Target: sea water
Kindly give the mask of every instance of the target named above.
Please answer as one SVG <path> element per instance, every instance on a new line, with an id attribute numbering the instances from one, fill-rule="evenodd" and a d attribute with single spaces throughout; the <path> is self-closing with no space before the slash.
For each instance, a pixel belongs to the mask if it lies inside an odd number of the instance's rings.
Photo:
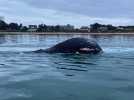
<path id="1" fill-rule="evenodd" d="M 134 35 L 99 35 L 100 36 L 94 35 L 0 35 L 0 100 L 133 100 L 134 96 Z M 52 46 L 60 42 L 73 37 L 82 37 L 91 38 L 97 41 L 102 48 L 103 49 L 103 53 L 97 55 L 79 54 L 60 54 L 32 53 L 32 51 L 40 49 L 44 49 Z"/>

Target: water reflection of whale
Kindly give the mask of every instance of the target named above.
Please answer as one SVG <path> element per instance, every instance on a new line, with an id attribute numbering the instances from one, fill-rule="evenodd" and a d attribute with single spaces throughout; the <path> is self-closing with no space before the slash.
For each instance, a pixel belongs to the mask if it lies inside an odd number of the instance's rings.
<path id="1" fill-rule="evenodd" d="M 83 53 L 92 54 L 96 54 L 102 51 L 101 47 L 93 40 L 91 39 L 89 39 L 77 37 L 78 38 L 73 38 L 60 43 L 50 48 L 43 50 L 45 49 L 42 49 L 34 51 L 36 53 L 43 53 L 41 52 L 50 53 Z"/>

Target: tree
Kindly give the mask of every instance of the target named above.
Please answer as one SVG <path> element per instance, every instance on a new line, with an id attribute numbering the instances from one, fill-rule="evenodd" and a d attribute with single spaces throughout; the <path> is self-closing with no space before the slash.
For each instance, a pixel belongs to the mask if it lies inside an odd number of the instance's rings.
<path id="1" fill-rule="evenodd" d="M 23 26 L 23 24 L 20 24 L 19 26 L 19 30 L 21 30 Z"/>
<path id="2" fill-rule="evenodd" d="M 117 28 L 111 25 L 107 25 L 108 31 L 115 31 L 116 29 Z"/>
<path id="3" fill-rule="evenodd" d="M 28 28 L 26 26 L 22 26 L 21 30 L 19 31 L 23 32 L 27 32 Z"/>
<path id="4" fill-rule="evenodd" d="M 1 20 L 0 21 L 0 30 L 7 30 L 8 28 L 8 24 L 5 22 Z"/>
<path id="5" fill-rule="evenodd" d="M 93 32 L 98 32 L 98 30 L 102 25 L 98 23 L 93 23 L 95 24 L 91 24 L 90 27 L 90 31 Z"/>
<path id="6" fill-rule="evenodd" d="M 15 31 L 19 30 L 19 25 L 16 23 L 10 23 L 9 25 L 9 29 L 13 31 Z"/>
<path id="7" fill-rule="evenodd" d="M 47 26 L 42 24 L 40 24 L 39 26 L 38 24 L 38 28 L 37 31 L 40 32 L 45 32 L 47 30 Z"/>
<path id="8" fill-rule="evenodd" d="M 56 25 L 55 27 L 55 31 L 58 32 L 60 32 L 60 25 Z"/>
<path id="9" fill-rule="evenodd" d="M 44 24 L 44 28 L 43 26 L 44 30 L 44 32 L 46 32 L 48 27 L 48 26 Z"/>

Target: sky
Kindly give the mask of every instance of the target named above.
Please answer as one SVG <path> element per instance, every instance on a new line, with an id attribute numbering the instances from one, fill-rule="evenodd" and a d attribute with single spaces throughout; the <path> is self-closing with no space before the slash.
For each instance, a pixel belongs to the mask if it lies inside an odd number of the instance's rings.
<path id="1" fill-rule="evenodd" d="M 54 25 L 61 24 L 59 25 L 70 24 L 74 25 L 77 27 L 82 26 L 89 25 L 96 22 L 103 24 L 123 25 L 134 25 L 134 0 L 0 0 L 0 16 L 4 16 L 5 20 L 8 22 L 15 22 L 22 23 L 26 25 L 31 24 L 41 24 Z"/>

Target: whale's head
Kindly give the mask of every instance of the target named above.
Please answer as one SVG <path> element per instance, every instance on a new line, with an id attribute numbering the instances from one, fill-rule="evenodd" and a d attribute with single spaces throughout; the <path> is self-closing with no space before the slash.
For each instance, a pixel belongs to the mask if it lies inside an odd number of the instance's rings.
<path id="1" fill-rule="evenodd" d="M 91 53 L 96 54 L 101 52 L 102 51 L 101 47 L 97 44 L 97 42 L 91 39 L 85 39 L 84 37 L 83 41 L 81 41 L 79 46 L 80 46 L 78 50 L 79 53 Z"/>

